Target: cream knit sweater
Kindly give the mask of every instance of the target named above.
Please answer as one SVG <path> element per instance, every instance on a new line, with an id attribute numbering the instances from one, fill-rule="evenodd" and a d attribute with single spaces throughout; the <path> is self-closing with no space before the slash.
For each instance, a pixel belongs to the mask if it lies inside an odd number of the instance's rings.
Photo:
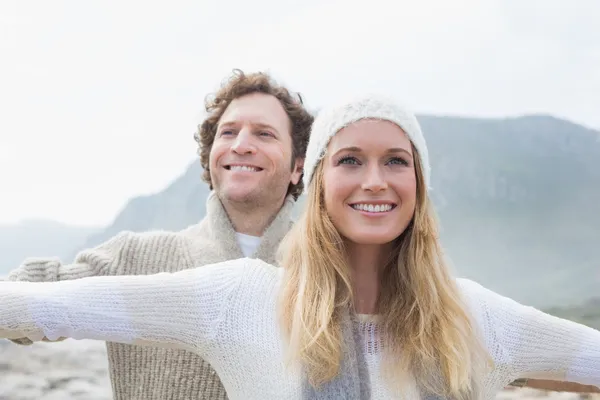
<path id="1" fill-rule="evenodd" d="M 90 278 L 53 283 L 0 282 L 0 337 L 13 338 L 25 336 L 37 341 L 45 335 L 51 340 L 63 336 L 187 350 L 199 354 L 213 366 L 221 378 L 230 398 L 236 400 L 301 399 L 301 375 L 295 369 L 286 369 L 284 362 L 284 341 L 277 322 L 276 308 L 278 288 L 281 282 L 282 270 L 259 260 L 243 258 L 170 274 Z M 469 280 L 459 279 L 458 283 L 477 324 L 482 330 L 487 348 L 495 362 L 495 368 L 484 381 L 485 399 L 493 399 L 496 392 L 515 379 L 521 377 L 540 377 L 600 385 L 600 332 L 572 322 L 553 317 L 499 295 Z M 397 395 L 388 391 L 378 372 L 380 357 L 377 344 L 377 321 L 364 318 L 360 323 L 364 332 L 368 369 L 371 376 L 372 399 L 416 398 L 412 393 Z"/>
<path id="2" fill-rule="evenodd" d="M 125 232 L 97 247 L 80 253 L 73 264 L 65 265 L 54 259 L 31 259 L 10 273 L 8 280 L 38 282 L 67 281 L 56 286 L 78 287 L 87 281 L 78 279 L 92 276 L 143 275 L 179 271 L 194 267 L 243 257 L 230 221 L 219 200 L 213 193 L 209 197 L 207 203 L 207 216 L 198 224 L 177 233 L 163 232 L 135 233 Z M 133 346 L 114 339 L 110 335 L 105 337 L 107 344 L 110 376 L 115 400 L 223 400 L 228 398 L 217 375 L 207 362 L 192 352 L 180 349 Z M 273 265 L 277 246 L 292 224 L 291 213 L 295 203 L 290 195 L 277 216 L 267 229 L 254 256 Z M 183 292 L 174 296 L 182 306 L 192 304 Z M 146 309 L 151 309 L 153 302 L 163 302 L 163 295 L 158 295 L 149 303 L 138 303 Z M 84 297 L 71 303 L 71 312 L 77 313 L 78 304 L 85 301 Z M 57 297 L 46 305 L 38 304 L 43 308 L 53 308 Z M 162 286 L 161 276 L 157 275 L 153 278 L 157 286 Z M 49 335 L 53 339 L 63 336 L 71 336 L 68 330 L 57 336 Z M 110 296 L 109 302 L 119 302 L 119 297 Z M 34 284 L 26 288 L 47 287 L 45 285 Z M 0 292 L 4 293 L 8 287 L 5 283 Z M 9 306 L 0 299 L 0 307 Z M 115 277 L 116 281 L 131 278 Z M 25 343 L 30 342 L 21 338 L 18 342 Z M 87 314 L 84 307 L 81 315 Z M 26 302 L 21 307 L 28 307 Z"/>

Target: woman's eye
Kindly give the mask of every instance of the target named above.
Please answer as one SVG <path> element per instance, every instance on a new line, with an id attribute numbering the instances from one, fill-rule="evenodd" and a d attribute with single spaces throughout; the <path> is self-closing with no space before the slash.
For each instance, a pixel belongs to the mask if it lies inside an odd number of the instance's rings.
<path id="1" fill-rule="evenodd" d="M 354 165 L 358 164 L 358 160 L 354 157 L 348 156 L 344 157 L 342 157 L 338 162 L 338 164 L 354 164 Z"/>
<path id="2" fill-rule="evenodd" d="M 389 163 L 403 165 L 407 166 L 408 164 L 409 163 L 405 160 L 399 157 L 395 157 L 391 159 L 390 159 Z"/>

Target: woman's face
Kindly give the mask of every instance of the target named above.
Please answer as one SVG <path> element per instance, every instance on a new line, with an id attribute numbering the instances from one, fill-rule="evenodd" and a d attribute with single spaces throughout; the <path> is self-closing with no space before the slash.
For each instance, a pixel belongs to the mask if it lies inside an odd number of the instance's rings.
<path id="1" fill-rule="evenodd" d="M 406 228 L 414 215 L 416 200 L 416 177 L 412 146 L 408 137 L 400 127 L 392 122 L 377 120 L 361 120 L 339 131 L 331 140 L 324 158 L 323 174 L 324 199 L 327 212 L 341 236 L 356 244 L 386 244 L 397 238 Z"/>

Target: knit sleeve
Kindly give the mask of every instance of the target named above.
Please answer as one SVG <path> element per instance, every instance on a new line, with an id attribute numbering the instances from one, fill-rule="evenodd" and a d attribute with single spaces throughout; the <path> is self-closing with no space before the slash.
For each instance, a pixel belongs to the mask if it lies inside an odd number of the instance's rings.
<path id="1" fill-rule="evenodd" d="M 130 232 L 122 232 L 105 242 L 93 248 L 84 250 L 77 254 L 73 263 L 69 264 L 62 264 L 58 258 L 28 258 L 20 266 L 9 273 L 7 279 L 11 281 L 46 282 L 84 278 L 94 276 L 98 276 L 111 275 L 116 267 L 120 253 L 130 240 L 132 235 Z"/>
<path id="2" fill-rule="evenodd" d="M 127 232 L 122 232 L 105 242 L 93 248 L 84 250 L 77 254 L 73 263 L 69 264 L 64 264 L 57 258 L 28 258 L 17 268 L 11 271 L 7 276 L 7 280 L 12 281 L 45 282 L 50 282 L 96 276 L 112 275 L 117 266 L 117 261 L 122 250 L 131 239 L 131 233 Z M 34 342 L 27 338 L 10 339 L 12 342 L 22 345 L 30 345 Z M 54 341 L 61 341 L 66 338 L 62 337 Z M 51 341 L 46 338 L 43 338 L 44 341 Z"/>
<path id="3" fill-rule="evenodd" d="M 463 283 L 470 293 L 472 302 L 476 302 L 479 308 L 488 346 L 494 349 L 493 357 L 498 365 L 511 369 L 512 378 L 538 378 L 574 382 L 590 385 L 600 386 L 600 332 L 584 325 L 549 315 L 533 307 L 525 306 L 485 288 L 474 282 L 465 280 Z"/>
<path id="4" fill-rule="evenodd" d="M 229 296 L 233 293 L 242 275 L 244 259 L 184 270 L 180 272 L 130 276 L 103 276 L 56 282 L 0 282 L 0 337 L 9 339 L 24 337 L 39 341 L 44 336 L 51 340 L 61 337 L 101 340 L 118 343 L 188 349 L 200 353 L 209 345 L 219 324 L 224 317 Z"/>

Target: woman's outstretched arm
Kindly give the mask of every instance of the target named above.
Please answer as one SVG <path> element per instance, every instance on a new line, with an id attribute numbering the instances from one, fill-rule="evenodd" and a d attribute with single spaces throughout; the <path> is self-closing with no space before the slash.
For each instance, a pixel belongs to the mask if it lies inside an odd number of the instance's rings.
<path id="1" fill-rule="evenodd" d="M 60 282 L 0 282 L 0 337 L 10 339 L 27 337 L 33 340 L 41 340 L 44 336 L 53 341 L 60 337 L 79 339 L 94 339 L 119 343 L 188 349 L 201 354 L 212 339 L 225 313 L 229 297 L 234 291 L 241 278 L 245 258 L 196 268 L 175 273 L 162 273 L 153 275 L 92 277 Z"/>
<path id="2" fill-rule="evenodd" d="M 515 378 L 528 378 L 574 382 L 586 385 L 600 386 L 600 332 L 587 326 L 553 316 L 532 307 L 522 305 L 513 300 L 493 292 L 471 281 L 468 285 L 470 291 L 475 294 L 484 312 L 484 322 L 495 337 L 502 350 L 502 359 L 510 368 Z"/>

